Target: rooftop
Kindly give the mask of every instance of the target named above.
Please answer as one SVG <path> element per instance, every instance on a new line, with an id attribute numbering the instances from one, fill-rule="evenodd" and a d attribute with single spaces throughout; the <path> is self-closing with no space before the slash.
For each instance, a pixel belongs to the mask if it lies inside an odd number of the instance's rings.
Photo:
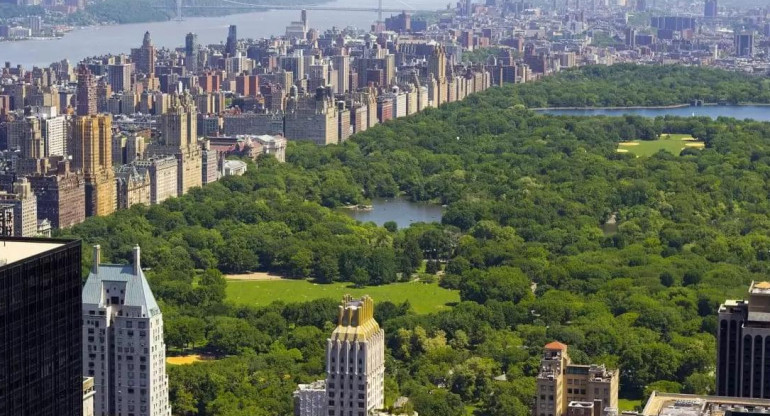
<path id="1" fill-rule="evenodd" d="M 662 393 L 655 391 L 650 397 L 642 412 L 642 416 L 720 416 L 725 414 L 725 410 L 738 410 L 742 412 L 748 411 L 752 412 L 765 413 L 770 410 L 770 400 L 765 399 L 743 398 L 699 395 Z"/>
<path id="2" fill-rule="evenodd" d="M 12 264 L 35 256 L 65 245 L 65 241 L 47 240 L 31 239 L 27 241 L 23 241 L 18 239 L 0 239 L 0 266 L 7 264 Z"/>
<path id="3" fill-rule="evenodd" d="M 564 344 L 557 341 L 552 342 L 545 345 L 545 349 L 552 350 L 566 350 L 568 346 Z"/>

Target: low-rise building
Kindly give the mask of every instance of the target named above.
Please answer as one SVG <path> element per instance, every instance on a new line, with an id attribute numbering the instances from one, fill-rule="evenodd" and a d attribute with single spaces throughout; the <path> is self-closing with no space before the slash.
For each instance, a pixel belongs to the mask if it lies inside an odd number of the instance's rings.
<path id="1" fill-rule="evenodd" d="M 534 416 L 561 416 L 566 415 L 571 411 L 579 416 L 582 410 L 588 407 L 592 408 L 595 415 L 609 414 L 617 410 L 618 400 L 619 370 L 609 370 L 603 365 L 581 365 L 573 364 L 567 353 L 567 345 L 554 341 L 545 346 L 538 375 L 536 381 L 537 385 Z"/>

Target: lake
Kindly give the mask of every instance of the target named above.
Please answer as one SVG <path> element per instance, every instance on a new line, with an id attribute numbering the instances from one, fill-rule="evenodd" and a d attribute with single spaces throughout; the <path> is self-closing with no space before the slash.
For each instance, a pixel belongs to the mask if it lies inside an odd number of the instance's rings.
<path id="1" fill-rule="evenodd" d="M 438 205 L 421 202 L 412 202 L 404 198 L 376 198 L 372 200 L 373 210 L 363 210 L 341 209 L 345 214 L 361 222 L 373 222 L 380 226 L 389 221 L 395 221 L 399 228 L 407 228 L 411 223 L 422 222 L 440 222 L 443 214 L 443 208 Z"/>
<path id="2" fill-rule="evenodd" d="M 555 115 L 588 116 L 620 116 L 628 114 L 654 118 L 660 116 L 678 116 L 682 117 L 701 116 L 706 116 L 715 119 L 719 117 L 730 117 L 738 119 L 751 119 L 759 121 L 770 121 L 770 106 L 744 105 L 731 105 L 727 106 L 712 106 L 668 108 L 626 109 L 568 109 L 538 110 L 538 112 Z"/>
<path id="3" fill-rule="evenodd" d="M 150 32 L 155 47 L 175 48 L 183 46 L 186 33 L 195 32 L 201 44 L 216 44 L 225 42 L 229 24 L 237 25 L 239 38 L 259 38 L 285 34 L 285 28 L 290 22 L 299 20 L 300 10 L 271 10 L 260 12 L 237 14 L 227 16 L 186 18 L 182 21 L 169 21 L 133 24 L 87 27 L 73 30 L 60 39 L 34 40 L 11 42 L 0 42 L 0 65 L 7 61 L 14 65 L 20 64 L 27 68 L 34 66 L 46 67 L 53 62 L 68 58 L 73 64 L 86 57 L 107 54 L 130 53 L 131 48 L 140 47 L 145 30 Z M 367 29 L 377 18 L 376 13 L 363 12 L 315 11 L 309 10 L 308 15 L 309 26 L 323 31 L 334 27 L 343 28 L 349 26 Z M 436 10 L 446 8 L 449 0 L 385 0 L 382 7 L 424 10 Z M 323 4 L 333 7 L 377 7 L 377 0 L 336 0 Z M 387 18 L 392 13 L 384 13 Z"/>

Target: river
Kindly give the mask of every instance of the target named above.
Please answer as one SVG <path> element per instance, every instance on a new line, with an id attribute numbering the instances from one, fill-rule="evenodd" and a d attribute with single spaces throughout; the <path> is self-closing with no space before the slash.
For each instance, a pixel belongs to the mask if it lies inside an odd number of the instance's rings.
<path id="1" fill-rule="evenodd" d="M 730 117 L 738 119 L 751 119 L 759 121 L 770 121 L 770 106 L 746 105 L 738 105 L 720 106 L 713 106 L 666 108 L 622 109 L 591 109 L 537 110 L 546 114 L 558 115 L 587 116 L 619 116 L 628 114 L 649 117 L 667 116 L 667 115 L 684 117 L 699 116 L 707 116 L 713 119 L 720 117 Z"/>
<path id="2" fill-rule="evenodd" d="M 156 47 L 174 48 L 183 46 L 185 34 L 189 32 L 197 33 L 200 44 L 224 43 L 229 25 L 238 25 L 238 38 L 258 38 L 282 35 L 290 22 L 299 20 L 300 11 L 284 10 L 266 11 L 225 16 L 188 18 L 182 21 L 168 21 L 134 24 L 87 27 L 73 30 L 60 39 L 34 40 L 11 42 L 0 42 L 0 63 L 9 62 L 13 65 L 20 64 L 27 68 L 34 66 L 47 66 L 52 62 L 67 59 L 74 63 L 86 57 L 107 54 L 130 53 L 130 49 L 140 47 L 144 32 L 149 31 Z M 312 11 L 308 12 L 309 26 L 322 31 L 334 27 L 343 28 L 349 26 L 368 28 L 376 19 L 376 13 L 364 12 Z M 383 7 L 422 10 L 438 10 L 446 7 L 449 0 L 385 0 Z M 377 0 L 336 0 L 323 4 L 334 7 L 377 7 Z"/>
<path id="3" fill-rule="evenodd" d="M 412 202 L 404 198 L 392 198 L 386 199 L 380 198 L 376 198 L 372 200 L 372 210 L 362 210 L 340 209 L 347 215 L 361 222 L 373 222 L 380 226 L 389 221 L 395 221 L 399 228 L 407 228 L 411 223 L 422 222 L 440 222 L 443 214 L 443 209 L 440 205 L 418 202 Z"/>

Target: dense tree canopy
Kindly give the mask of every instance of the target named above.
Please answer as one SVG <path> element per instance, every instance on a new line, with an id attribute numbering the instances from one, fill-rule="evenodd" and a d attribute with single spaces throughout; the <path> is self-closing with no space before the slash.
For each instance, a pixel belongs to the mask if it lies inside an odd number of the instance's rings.
<path id="1" fill-rule="evenodd" d="M 133 243 L 142 244 L 153 290 L 162 303 L 168 344 L 176 349 L 195 346 L 224 359 L 169 369 L 173 412 L 186 415 L 291 414 L 291 393 L 297 383 L 322 378 L 325 340 L 335 320 L 337 299 L 294 304 L 275 303 L 263 308 L 234 306 L 225 299 L 222 271 L 268 270 L 321 282 L 350 281 L 359 285 L 385 284 L 412 276 L 424 260 L 444 269 L 441 285 L 459 290 L 462 301 L 446 311 L 418 316 L 406 306 L 375 298 L 377 318 L 387 333 L 387 402 L 402 394 L 411 398 L 413 408 L 423 415 L 452 415 L 472 408 L 477 415 L 526 415 L 532 402 L 541 346 L 554 339 L 567 343 L 574 361 L 604 363 L 621 369 L 621 396 L 635 400 L 653 389 L 699 393 L 712 392 L 717 307 L 726 297 L 742 297 L 750 280 L 765 278 L 770 265 L 770 168 L 770 124 L 729 119 L 609 117 L 555 117 L 535 113 L 515 104 L 559 105 L 567 92 L 586 100 L 589 93 L 644 104 L 677 103 L 699 90 L 701 98 L 729 95 L 739 101 L 764 100 L 763 80 L 708 69 L 624 66 L 573 71 L 533 84 L 497 88 L 456 103 L 370 129 L 342 145 L 322 147 L 291 142 L 285 165 L 265 157 L 242 177 L 230 177 L 154 207 L 137 207 L 102 218 L 93 218 L 63 233 L 101 244 L 107 259 L 128 262 Z M 406 229 L 359 224 L 331 208 L 394 194 L 447 205 L 442 224 L 416 224 Z M 660 133 L 688 133 L 705 142 L 706 149 L 640 157 L 616 152 L 618 141 L 655 138 Z M 617 221 L 616 228 L 602 226 L 611 217 Z M 632 88 L 623 80 L 637 80 Z"/>

